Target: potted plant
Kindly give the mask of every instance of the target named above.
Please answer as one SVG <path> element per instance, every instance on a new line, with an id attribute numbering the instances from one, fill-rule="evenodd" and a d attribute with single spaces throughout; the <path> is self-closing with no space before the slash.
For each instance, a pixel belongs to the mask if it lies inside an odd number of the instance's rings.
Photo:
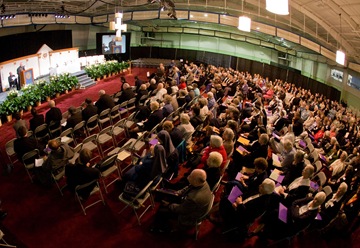
<path id="1" fill-rule="evenodd" d="M 11 122 L 12 118 L 12 114 L 17 113 L 19 110 L 18 101 L 14 99 L 17 99 L 15 98 L 10 100 L 8 99 L 6 99 L 1 105 L 0 111 L 1 115 L 7 116 L 6 117 L 8 122 Z"/>

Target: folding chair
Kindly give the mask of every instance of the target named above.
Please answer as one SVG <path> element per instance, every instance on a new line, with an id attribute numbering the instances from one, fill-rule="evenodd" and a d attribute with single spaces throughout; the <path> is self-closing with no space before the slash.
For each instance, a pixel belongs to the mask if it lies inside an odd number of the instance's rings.
<path id="1" fill-rule="evenodd" d="M 127 106 L 127 108 L 126 106 L 128 113 L 132 111 L 136 108 L 135 103 L 136 99 L 135 97 L 133 98 L 129 100 L 128 99 Z"/>
<path id="2" fill-rule="evenodd" d="M 37 142 L 41 142 L 45 144 L 46 144 L 50 137 L 47 125 L 46 123 L 43 124 L 37 127 L 36 128 L 34 131 L 34 135 L 37 141 Z"/>
<path id="3" fill-rule="evenodd" d="M 135 123 L 135 116 L 136 112 L 134 112 L 129 116 L 127 117 L 125 123 L 124 123 L 125 125 L 124 126 L 128 129 L 126 130 L 130 129 L 131 129 L 131 128 Z"/>
<path id="4" fill-rule="evenodd" d="M 322 186 L 326 183 L 327 179 L 327 178 L 324 172 L 322 171 L 321 171 L 312 178 L 314 179 L 318 178 L 319 180 L 320 185 L 318 186 Z"/>
<path id="5" fill-rule="evenodd" d="M 327 198 L 332 192 L 332 190 L 330 186 L 328 185 L 326 186 L 322 189 L 326 195 Z"/>
<path id="6" fill-rule="evenodd" d="M 102 111 L 98 117 L 98 122 L 101 130 L 102 128 L 103 130 L 103 126 L 106 124 L 104 123 L 109 123 L 109 125 L 112 125 L 111 121 L 110 112 L 111 110 L 110 109 L 106 109 Z"/>
<path id="7" fill-rule="evenodd" d="M 114 142 L 115 146 L 123 140 L 124 140 L 126 136 L 126 130 L 124 122 L 125 124 L 126 119 L 121 119 L 123 120 L 120 120 L 112 126 L 111 132 Z M 117 137 L 121 136 L 122 135 L 125 137 L 118 142 L 117 139 Z"/>
<path id="8" fill-rule="evenodd" d="M 124 196 L 124 192 L 119 195 L 119 200 L 127 205 L 119 212 L 119 214 L 123 212 L 127 207 L 131 207 L 133 210 L 136 216 L 139 226 L 141 225 L 140 219 L 146 212 L 150 207 L 155 207 L 153 206 L 152 206 L 152 202 L 150 198 L 150 194 L 149 189 L 153 182 L 154 181 L 150 181 L 136 196 L 131 199 L 128 199 L 128 198 Z M 139 216 L 137 212 L 137 211 L 142 208 L 146 208 L 145 209 Z M 150 202 L 147 206 L 145 203 L 149 198 Z"/>
<path id="9" fill-rule="evenodd" d="M 89 118 L 86 124 L 86 129 L 88 136 L 90 136 L 92 131 L 96 129 L 100 130 L 98 123 L 98 116 L 97 114 Z"/>
<path id="10" fill-rule="evenodd" d="M 77 138 L 82 136 L 86 136 L 85 123 L 85 121 L 81 121 L 80 123 L 76 124 L 74 128 L 73 129 L 73 137 L 75 141 L 76 145 L 77 144 L 77 140 L 76 140 Z"/>
<path id="11" fill-rule="evenodd" d="M 313 165 L 315 169 L 315 173 L 318 173 L 323 167 L 323 166 L 320 160 L 317 160 L 317 162 L 316 160 L 314 164 L 313 162 Z"/>
<path id="12" fill-rule="evenodd" d="M 117 160 L 117 154 L 114 154 L 101 163 L 99 169 L 101 172 L 101 180 L 105 189 L 105 192 L 108 193 L 107 188 L 116 181 L 120 179 L 121 176 L 119 168 L 118 168 L 116 160 Z M 114 172 L 115 172 L 117 171 L 118 176 L 109 183 L 107 184 L 105 184 L 105 179 L 109 178 Z"/>
<path id="13" fill-rule="evenodd" d="M 79 155 L 80 152 L 83 146 L 83 143 L 80 143 L 76 145 L 74 149 L 74 156 L 70 159 L 67 161 L 71 164 L 75 164 L 77 159 L 78 159 Z"/>
<path id="14" fill-rule="evenodd" d="M 11 164 L 13 165 L 18 161 L 17 156 L 14 150 L 14 141 L 17 139 L 15 138 L 11 139 L 10 141 L 6 142 L 5 146 L 6 152 L 7 155 Z"/>
<path id="15" fill-rule="evenodd" d="M 120 121 L 121 116 L 120 118 L 119 107 L 121 105 L 117 104 L 119 105 L 116 105 L 111 109 L 110 114 L 111 123 L 112 125 L 114 124 L 116 119 L 119 119 Z"/>
<path id="16" fill-rule="evenodd" d="M 67 143 L 69 146 L 71 143 L 75 143 L 73 144 L 76 145 L 76 141 L 73 134 L 73 128 L 68 128 L 68 129 L 64 131 L 60 134 L 61 142 L 63 143 Z"/>
<path id="17" fill-rule="evenodd" d="M 63 195 L 63 189 L 67 186 L 65 178 L 65 166 L 61 166 L 55 170 L 52 171 L 51 174 L 54 181 L 62 197 Z M 61 187 L 60 184 L 59 184 L 61 180 L 65 181 L 65 182 Z"/>
<path id="18" fill-rule="evenodd" d="M 16 246 L 8 244 L 3 237 L 6 235 L 0 230 L 0 241 L 4 242 L 3 243 L 2 245 L 0 242 L 0 246 L 3 247 L 16 248 Z"/>
<path id="19" fill-rule="evenodd" d="M 62 126 L 60 125 L 59 124 L 59 123 L 51 121 L 49 125 L 48 126 L 49 133 L 51 138 L 55 138 L 59 136 L 60 135 L 62 130 Z"/>
<path id="20" fill-rule="evenodd" d="M 126 109 L 127 105 L 127 101 L 125 101 L 119 105 L 119 110 L 120 118 L 124 118 L 125 116 L 128 112 L 127 107 Z"/>
<path id="21" fill-rule="evenodd" d="M 100 150 L 100 153 L 103 158 L 104 156 L 105 151 L 107 151 L 115 147 L 115 143 L 114 143 L 111 130 L 112 130 L 112 126 L 109 126 L 100 131 L 100 132 L 97 136 L 96 141 Z M 110 140 L 112 145 L 104 150 L 103 146 L 109 143 Z"/>
<path id="22" fill-rule="evenodd" d="M 22 162 L 24 165 L 26 171 L 29 177 L 31 182 L 33 182 L 32 176 L 29 171 L 35 167 L 35 159 L 39 159 L 40 157 L 40 153 L 38 149 L 36 149 L 34 150 L 24 154 L 22 157 Z"/>
<path id="23" fill-rule="evenodd" d="M 85 216 L 86 214 L 86 209 L 96 204 L 101 202 L 105 205 L 104 199 L 102 193 L 97 179 L 96 179 L 92 181 L 81 185 L 76 186 L 75 191 L 76 197 L 81 207 L 84 214 Z M 90 193 L 89 198 L 97 193 L 99 193 L 99 197 L 100 196 L 98 200 L 86 206 L 82 203 L 86 201 L 80 197 L 79 192 L 80 191 L 85 188 L 89 187 L 90 186 L 94 184 L 96 184 L 96 185 Z"/>
<path id="24" fill-rule="evenodd" d="M 120 91 L 116 93 L 113 97 L 114 102 L 116 102 L 117 103 L 119 99 L 120 95 L 121 97 L 122 91 Z"/>
<path id="25" fill-rule="evenodd" d="M 203 221 L 206 220 L 207 217 L 211 210 L 213 206 L 215 196 L 212 193 L 212 198 L 208 206 L 208 208 L 205 214 L 200 217 L 196 220 L 194 226 L 195 224 L 195 240 L 198 240 L 198 235 L 200 231 L 200 227 Z"/>
<path id="26" fill-rule="evenodd" d="M 96 142 L 97 138 L 97 134 L 94 134 L 87 137 L 82 141 L 83 147 L 81 148 L 86 148 L 90 150 L 91 151 L 97 150 L 97 151 L 99 155 L 97 156 L 93 156 L 91 160 L 95 159 L 97 157 L 101 154 Z"/>

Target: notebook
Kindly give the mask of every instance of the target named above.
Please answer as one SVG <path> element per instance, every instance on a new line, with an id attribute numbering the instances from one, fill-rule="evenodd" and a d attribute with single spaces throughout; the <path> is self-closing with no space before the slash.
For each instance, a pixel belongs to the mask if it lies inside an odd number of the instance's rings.
<path id="1" fill-rule="evenodd" d="M 238 172 L 236 178 L 235 176 L 235 180 L 241 181 L 240 180 L 243 176 L 244 175 L 240 172 Z"/>
<path id="2" fill-rule="evenodd" d="M 310 187 L 315 190 L 315 191 L 319 189 L 319 186 L 316 182 L 310 181 Z"/>
<path id="3" fill-rule="evenodd" d="M 244 138 L 240 136 L 237 141 L 242 144 L 246 146 L 248 146 L 250 144 L 250 140 Z"/>
<path id="4" fill-rule="evenodd" d="M 119 153 L 117 158 L 119 159 L 117 160 L 123 161 L 132 155 L 131 154 L 131 153 L 125 150 L 124 150 Z"/>
<path id="5" fill-rule="evenodd" d="M 286 208 L 283 204 L 279 203 L 279 209 L 278 218 L 285 223 L 287 223 L 287 215 L 288 211 L 287 206 Z"/>
<path id="6" fill-rule="evenodd" d="M 154 145 L 158 144 L 158 140 L 157 139 L 153 139 L 150 141 L 149 142 L 150 145 Z"/>
<path id="7" fill-rule="evenodd" d="M 299 141 L 299 146 L 304 149 L 307 147 L 306 142 L 302 140 Z"/>
<path id="8" fill-rule="evenodd" d="M 282 167 L 281 164 L 280 160 L 278 155 L 274 153 L 272 153 L 272 155 L 273 165 L 277 167 Z"/>
<path id="9" fill-rule="evenodd" d="M 242 155 L 245 155 L 250 152 L 246 150 L 243 146 L 239 145 L 236 150 Z"/>
<path id="10" fill-rule="evenodd" d="M 42 158 L 38 159 L 35 159 L 35 167 L 41 167 L 44 161 L 44 159 Z"/>
<path id="11" fill-rule="evenodd" d="M 234 185 L 228 197 L 228 200 L 232 203 L 234 203 L 238 197 L 242 195 L 243 194 L 241 190 L 235 185 L 235 187 Z"/>
<path id="12" fill-rule="evenodd" d="M 284 175 L 281 175 L 280 173 L 281 171 L 277 169 L 274 169 L 271 173 L 269 177 L 271 179 L 279 183 L 283 183 L 282 182 L 284 178 Z"/>

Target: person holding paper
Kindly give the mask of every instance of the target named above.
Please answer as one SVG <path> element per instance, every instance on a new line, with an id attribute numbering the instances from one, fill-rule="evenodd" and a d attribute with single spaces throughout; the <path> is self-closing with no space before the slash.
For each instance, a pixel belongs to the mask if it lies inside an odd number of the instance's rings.
<path id="1" fill-rule="evenodd" d="M 309 191 L 310 185 L 310 179 L 312 176 L 314 172 L 314 168 L 312 165 L 308 164 L 309 165 L 306 165 L 302 172 L 302 176 L 297 178 L 292 182 L 290 183 L 288 187 L 282 186 L 280 186 L 277 190 L 278 194 L 284 199 L 282 201 L 285 206 L 291 206 L 292 202 L 298 199 L 300 199 L 306 196 Z"/>
<path id="2" fill-rule="evenodd" d="M 302 172 L 305 166 L 304 159 L 305 154 L 303 151 L 299 150 L 295 152 L 294 160 L 287 170 L 283 172 L 284 178 L 281 184 L 285 186 L 287 186 L 294 180 L 302 175 Z"/>
<path id="3" fill-rule="evenodd" d="M 50 185 L 52 182 L 51 172 L 57 173 L 56 172 L 67 164 L 69 159 L 73 157 L 75 153 L 74 149 L 65 143 L 60 143 L 58 140 L 54 139 L 48 142 L 48 147 L 51 151 L 47 157 L 43 157 L 44 161 L 41 167 L 35 168 L 34 172 L 36 176 L 40 183 L 46 186 Z"/>
<path id="4" fill-rule="evenodd" d="M 241 195 L 235 198 L 234 202 L 230 202 L 230 198 L 226 197 L 221 200 L 219 208 L 219 213 L 225 225 L 227 229 L 236 227 L 240 233 L 239 236 L 244 238 L 247 232 L 247 225 L 251 223 L 258 217 L 266 211 L 271 211 L 277 207 L 279 202 L 279 196 L 274 193 L 275 185 L 274 181 L 267 178 L 262 181 L 258 188 L 258 191 L 254 194 L 248 197 Z M 221 222 L 221 219 L 217 219 L 212 217 L 211 215 L 210 220 L 216 222 L 220 220 Z"/>
<path id="5" fill-rule="evenodd" d="M 271 212 L 267 212 L 261 219 L 261 227 L 263 227 L 261 234 L 261 236 L 271 239 L 281 239 L 286 237 L 291 236 L 302 230 L 312 223 L 315 219 L 320 210 L 320 206 L 322 205 L 326 198 L 326 194 L 323 192 L 319 192 L 313 197 L 307 197 L 297 200 L 293 202 L 290 208 L 282 207 L 284 211 L 279 214 L 279 209 L 277 209 Z M 280 203 L 279 208 L 280 208 L 281 204 Z"/>

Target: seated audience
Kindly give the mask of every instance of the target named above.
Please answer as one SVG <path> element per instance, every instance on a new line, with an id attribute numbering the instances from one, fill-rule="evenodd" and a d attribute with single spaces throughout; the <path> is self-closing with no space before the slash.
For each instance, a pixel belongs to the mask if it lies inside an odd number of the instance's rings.
<path id="1" fill-rule="evenodd" d="M 86 98 L 86 99 L 83 105 L 82 115 L 82 119 L 86 122 L 87 122 L 89 118 L 97 114 L 98 112 L 98 108 L 95 106 L 90 98 Z"/>
<path id="2" fill-rule="evenodd" d="M 178 128 L 183 135 L 183 139 L 185 139 L 188 144 L 191 140 L 192 134 L 193 134 L 195 130 L 193 126 L 192 126 L 190 122 L 190 118 L 188 114 L 187 113 L 184 113 L 180 114 L 180 124 L 178 127 Z"/>
<path id="3" fill-rule="evenodd" d="M 73 128 L 79 123 L 82 121 L 82 112 L 78 111 L 77 110 L 75 107 L 71 106 L 68 110 L 69 115 L 66 122 L 66 125 L 64 130 L 67 130 L 69 128 Z"/>
<path id="4" fill-rule="evenodd" d="M 169 133 L 171 138 L 171 140 L 174 146 L 177 147 L 181 143 L 183 139 L 183 135 L 179 129 L 177 128 L 179 127 L 174 127 L 172 121 L 168 121 L 168 120 L 163 123 L 163 129 Z"/>
<path id="5" fill-rule="evenodd" d="M 98 94 L 99 95 L 99 99 L 96 101 L 95 105 L 97 108 L 97 114 L 99 114 L 104 110 L 109 109 L 111 110 L 115 105 L 115 103 L 112 97 L 104 92 L 106 91 L 104 90 L 100 90 Z"/>
<path id="6" fill-rule="evenodd" d="M 226 163 L 227 159 L 227 155 L 225 149 L 223 145 L 223 141 L 221 137 L 216 135 L 211 135 L 210 140 L 210 145 L 204 149 L 201 159 L 201 164 L 206 165 L 207 160 L 209 157 L 210 153 L 215 151 L 220 153 L 222 155 L 223 159 L 223 161 L 221 165 L 221 169 L 223 169 Z"/>
<path id="7" fill-rule="evenodd" d="M 22 119 L 21 115 L 19 114 L 21 113 L 15 113 L 14 116 L 15 122 L 13 126 L 13 127 L 15 131 L 16 136 L 19 137 L 20 137 L 18 131 L 18 130 L 20 126 L 25 126 L 23 127 L 28 128 L 28 125 L 26 121 Z"/>
<path id="8" fill-rule="evenodd" d="M 38 143 L 34 137 L 28 137 L 27 132 L 28 134 L 28 130 L 24 126 L 20 126 L 18 130 L 19 138 L 17 138 L 14 142 L 14 150 L 19 160 L 22 161 L 22 159 L 23 155 L 35 149 L 39 149 Z"/>
<path id="9" fill-rule="evenodd" d="M 88 148 L 84 148 L 79 152 L 79 157 L 75 165 L 69 164 L 65 167 L 65 173 L 67 181 L 67 185 L 70 191 L 74 192 L 76 187 L 76 186 L 85 184 L 94 180 L 100 178 L 100 172 L 97 168 L 93 168 L 90 163 L 92 157 L 92 153 Z M 97 184 L 93 184 L 83 189 L 79 192 L 80 197 L 84 199 L 88 198 L 89 195 L 96 185 Z"/>
<path id="10" fill-rule="evenodd" d="M 31 109 L 31 113 L 33 117 L 29 120 L 30 126 L 30 130 L 35 131 L 36 128 L 41 125 L 45 123 L 44 116 L 43 114 L 39 114 L 35 106 Z"/>
<path id="11" fill-rule="evenodd" d="M 54 100 L 50 100 L 48 103 L 50 109 L 46 112 L 45 119 L 46 124 L 50 126 L 51 122 L 54 129 L 60 126 L 62 118 L 62 114 L 60 109 L 55 106 L 55 102 Z"/>

